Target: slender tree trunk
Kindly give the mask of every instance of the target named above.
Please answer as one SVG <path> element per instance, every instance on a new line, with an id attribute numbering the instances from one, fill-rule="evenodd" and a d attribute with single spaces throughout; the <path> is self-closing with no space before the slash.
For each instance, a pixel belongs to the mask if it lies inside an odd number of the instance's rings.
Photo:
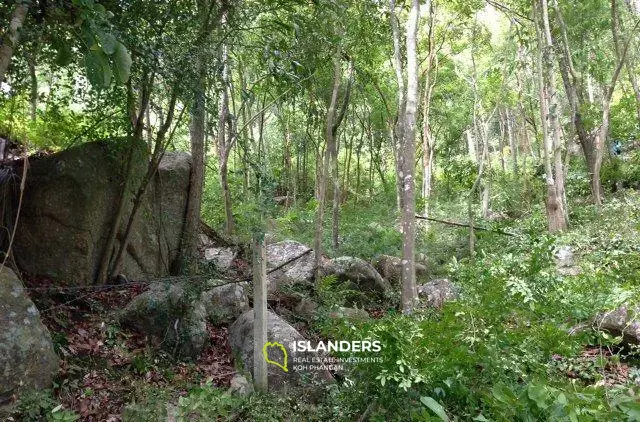
<path id="1" fill-rule="evenodd" d="M 499 110 L 500 124 L 500 128 L 499 147 L 500 151 L 499 153 L 501 164 L 501 168 L 503 173 L 507 172 L 506 171 L 506 165 L 504 151 L 507 135 L 506 123 L 506 119 L 505 114 L 507 113 L 503 110 Z"/>
<path id="2" fill-rule="evenodd" d="M 435 40 L 435 7 L 433 1 L 429 0 L 428 4 L 429 10 L 429 43 L 426 74 L 424 88 L 422 108 L 423 112 L 422 138 L 423 150 L 423 174 L 422 195 L 424 202 L 424 208 L 423 217 L 429 217 L 429 201 L 431 197 L 432 185 L 432 177 L 435 152 L 435 143 L 430 122 L 431 100 L 437 77 L 437 62 Z"/>
<path id="3" fill-rule="evenodd" d="M 2 83 L 5 79 L 6 74 L 13 55 L 14 50 L 18 44 L 19 40 L 19 33 L 22 27 L 32 0 L 17 0 L 15 8 L 13 11 L 9 25 L 3 37 L 2 43 L 0 46 L 0 83 Z"/>
<path id="4" fill-rule="evenodd" d="M 356 149 L 356 185 L 355 189 L 356 195 L 356 204 L 359 200 L 359 195 L 361 183 L 361 154 L 364 141 L 364 131 L 361 135 L 358 145 Z"/>
<path id="5" fill-rule="evenodd" d="M 340 191 L 339 166 L 338 167 L 339 162 L 338 158 L 339 152 L 339 140 L 337 139 L 334 141 L 336 145 L 333 154 L 331 168 L 333 187 L 332 216 L 332 244 L 334 251 L 337 251 L 339 247 L 339 211 L 341 199 Z"/>
<path id="6" fill-rule="evenodd" d="M 30 80 L 30 93 L 29 97 L 30 107 L 30 119 L 32 123 L 35 123 L 37 116 L 38 90 L 38 84 L 36 70 L 36 53 L 34 52 L 28 56 L 28 64 Z"/>
<path id="7" fill-rule="evenodd" d="M 135 195 L 132 210 L 127 222 L 121 241 L 121 245 L 116 256 L 111 274 L 112 277 L 118 274 L 121 268 L 125 258 L 131 234 L 134 226 L 137 222 L 140 209 L 145 194 L 149 185 L 155 176 L 162 157 L 168 145 L 166 139 L 168 133 L 174 118 L 174 115 L 179 92 L 177 84 L 173 88 L 169 102 L 167 117 L 160 128 L 156 137 L 155 148 L 147 167 L 147 171 Z M 140 120 L 143 121 L 143 109 L 141 109 Z M 139 139 L 141 136 L 142 127 L 139 132 L 138 137 Z"/>
<path id="8" fill-rule="evenodd" d="M 406 314 L 412 314 L 416 300 L 415 247 L 416 224 L 415 219 L 415 183 L 414 178 L 415 164 L 416 117 L 418 106 L 418 72 L 417 37 L 420 5 L 418 0 L 412 0 L 408 20 L 406 26 L 406 55 L 407 59 L 406 72 L 407 77 L 406 90 L 406 99 L 402 93 L 398 94 L 399 105 L 405 104 L 398 120 L 402 122 L 400 127 L 402 136 L 397 136 L 400 140 L 399 169 L 399 176 L 402 188 L 401 193 L 401 220 L 403 239 L 402 280 L 402 311 Z M 399 83 L 403 79 L 402 65 L 398 55 L 400 42 L 395 11 L 395 0 L 390 0 L 390 8 L 395 51 L 396 72 Z"/>
<path id="9" fill-rule="evenodd" d="M 636 77 L 636 73 L 634 70 L 634 66 L 637 62 L 637 55 L 629 57 L 625 60 L 625 64 L 627 72 L 628 77 L 634 93 L 636 100 L 636 110 L 638 122 L 638 127 L 640 127 L 640 84 Z M 634 16 L 636 16 L 638 12 L 633 10 L 631 5 L 627 0 L 625 3 L 629 11 Z M 617 21 L 619 29 L 623 30 L 622 26 L 622 22 L 618 15 Z"/>
<path id="10" fill-rule="evenodd" d="M 292 162 L 291 147 L 291 139 L 292 135 L 289 127 L 288 126 L 285 138 L 284 153 L 285 182 L 286 196 L 286 205 L 288 208 L 290 199 L 293 195 L 292 193 L 294 189 L 294 178 Z"/>
<path id="11" fill-rule="evenodd" d="M 220 103 L 218 125 L 218 152 L 220 175 L 220 179 L 225 215 L 225 235 L 232 236 L 234 232 L 234 222 L 232 200 L 228 180 L 228 163 L 231 146 L 231 137 L 233 134 L 228 132 L 226 128 L 230 125 L 229 106 L 229 79 L 228 46 L 224 43 L 221 48 L 222 50 L 222 93 Z"/>
<path id="12" fill-rule="evenodd" d="M 348 197 L 349 187 L 352 156 L 353 145 L 354 143 L 355 131 L 351 136 L 348 144 L 345 145 L 346 154 L 345 161 L 345 168 L 344 172 L 343 177 L 342 198 L 341 199 L 342 203 L 345 203 Z M 352 130 L 356 130 L 353 127 Z"/>
<path id="13" fill-rule="evenodd" d="M 266 246 L 264 233 L 253 236 L 253 298 L 254 316 L 253 329 L 254 343 L 253 358 L 254 366 L 253 370 L 254 384 L 257 391 L 266 392 L 268 387 L 267 364 L 263 351 L 267 342 L 267 288 L 266 259 Z"/>
<path id="14" fill-rule="evenodd" d="M 477 147 L 477 142 L 474 136 L 474 132 L 472 129 L 468 129 L 465 131 L 465 135 L 467 139 L 468 153 L 469 158 L 474 162 L 478 162 L 479 154 L 478 156 Z"/>
<path id="15" fill-rule="evenodd" d="M 482 180 L 482 204 L 481 209 L 482 217 L 486 219 L 489 215 L 490 203 L 491 181 L 490 179 L 491 175 L 490 173 Z M 481 138 L 483 151 L 482 154 L 487 170 L 491 171 L 491 161 L 488 136 L 486 136 L 487 132 L 486 128 L 487 122 L 481 121 L 479 125 L 482 136 L 478 136 L 479 140 Z"/>
<path id="16" fill-rule="evenodd" d="M 336 147 L 335 134 L 333 129 L 338 102 L 338 96 L 342 72 L 342 68 L 339 49 L 333 59 L 334 73 L 332 94 L 326 118 L 325 127 L 325 134 L 326 144 L 324 158 L 319 168 L 318 178 L 318 205 L 315 224 L 315 235 L 314 246 L 315 258 L 316 280 L 320 280 L 321 268 L 322 242 L 324 223 L 324 210 L 326 202 L 327 180 L 331 165 L 332 158 L 335 154 Z"/>
<path id="17" fill-rule="evenodd" d="M 391 131 L 391 135 L 392 147 L 396 169 L 396 186 L 397 196 L 396 200 L 397 204 L 398 212 L 402 213 L 403 206 L 402 183 L 400 163 L 401 148 L 401 144 L 404 134 L 404 113 L 406 102 L 405 82 L 402 59 L 401 39 L 398 21 L 395 11 L 396 4 L 395 0 L 390 0 L 390 11 L 393 42 L 394 47 L 393 54 L 393 62 L 396 75 L 396 81 L 398 86 L 397 95 L 397 114 L 395 124 Z"/>
<path id="18" fill-rule="evenodd" d="M 131 117 L 131 127 L 130 131 L 129 148 L 125 161 L 125 169 L 120 184 L 120 191 L 113 218 L 98 268 L 95 282 L 98 284 L 104 284 L 107 280 L 109 273 L 109 265 L 114 252 L 117 235 L 120 229 L 126 206 L 129 195 L 128 194 L 131 182 L 136 146 L 142 139 L 142 132 L 144 124 L 144 110 L 148 108 L 151 88 L 154 78 L 147 75 L 145 70 L 142 80 L 140 110 L 136 113 L 134 104 L 133 93 L 130 80 L 127 85 L 127 112 Z"/>
<path id="19" fill-rule="evenodd" d="M 467 209 L 469 225 L 469 247 L 471 259 L 475 259 L 475 235 L 474 222 L 475 220 L 473 210 L 473 204 L 475 199 L 481 182 L 484 174 L 485 164 L 486 158 L 483 153 L 478 160 L 479 165 L 478 168 L 478 172 L 468 196 L 468 207 Z"/>
<path id="20" fill-rule="evenodd" d="M 537 65 L 539 77 L 541 122 L 542 126 L 547 193 L 546 200 L 546 208 L 549 232 L 563 231 L 567 228 L 567 224 L 562 195 L 564 187 L 560 185 L 564 178 L 558 179 L 558 170 L 562 171 L 562 162 L 559 163 L 560 167 L 558 169 L 557 154 L 561 157 L 557 111 L 558 105 L 556 101 L 555 86 L 555 76 L 553 66 L 553 46 L 548 17 L 547 0 L 539 0 L 539 12 L 535 11 L 536 19 L 536 27 L 539 43 Z"/>
<path id="21" fill-rule="evenodd" d="M 206 78 L 203 57 L 199 57 L 198 70 L 199 78 L 195 81 L 196 87 L 194 94 L 194 102 L 192 110 L 190 130 L 190 137 L 192 161 L 185 219 L 185 225 L 182 238 L 180 265 L 190 274 L 196 274 L 198 267 L 197 250 L 202 198 L 204 179 L 204 150 L 205 128 L 205 87 L 204 82 Z"/>
<path id="22" fill-rule="evenodd" d="M 515 118 L 513 113 L 509 108 L 506 111 L 507 135 L 509 140 L 512 162 L 512 168 L 514 175 L 518 175 L 519 171 L 518 157 L 519 155 L 519 147 L 516 139 Z"/>

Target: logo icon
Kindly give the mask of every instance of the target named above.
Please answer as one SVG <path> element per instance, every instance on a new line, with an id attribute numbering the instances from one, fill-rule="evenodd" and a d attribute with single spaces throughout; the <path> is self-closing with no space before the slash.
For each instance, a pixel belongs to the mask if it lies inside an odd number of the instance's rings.
<path id="1" fill-rule="evenodd" d="M 277 366 L 282 369 L 286 372 L 288 372 L 287 361 L 288 363 L 288 354 L 286 349 L 281 343 L 275 342 L 268 342 L 264 344 L 262 351 L 266 362 Z M 269 350 L 274 350 L 282 352 L 283 359 L 282 364 L 278 361 L 270 359 L 269 356 Z"/>

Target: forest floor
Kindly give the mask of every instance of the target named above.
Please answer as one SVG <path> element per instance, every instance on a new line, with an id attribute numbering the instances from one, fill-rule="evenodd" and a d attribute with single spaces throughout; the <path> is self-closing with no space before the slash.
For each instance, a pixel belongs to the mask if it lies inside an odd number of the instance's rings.
<path id="1" fill-rule="evenodd" d="M 27 288 L 31 288 L 32 298 L 41 311 L 43 321 L 52 334 L 57 354 L 61 357 L 61 368 L 55 383 L 55 395 L 66 409 L 74 410 L 85 421 L 103 421 L 114 422 L 122 420 L 124 407 L 141 399 L 140 393 L 154 389 L 172 391 L 174 395 L 168 402 L 175 402 L 181 396 L 186 396 L 192 387 L 201 383 L 209 383 L 214 387 L 227 388 L 231 379 L 236 372 L 230 347 L 228 343 L 226 328 L 208 325 L 209 343 L 196 361 L 190 362 L 177 361 L 169 355 L 151 349 L 143 335 L 118 327 L 117 314 L 134 296 L 143 292 L 145 287 L 133 284 L 110 289 L 77 293 L 54 287 L 50 280 L 39 279 L 27 281 Z"/>
<path id="2" fill-rule="evenodd" d="M 24 421 L 41 420 L 38 415 L 49 414 L 58 404 L 84 421 L 167 421 L 168 405 L 208 415 L 208 418 L 191 420 L 351 420 L 371 403 L 376 394 L 398 394 L 393 399 L 404 396 L 388 384 L 381 389 L 379 375 L 399 370 L 393 363 L 401 356 L 423 377 L 420 385 L 445 385 L 456 373 L 468 378 L 464 387 L 471 386 L 465 394 L 453 393 L 439 399 L 447 405 L 447 413 L 465 418 L 501 415 L 509 420 L 509 412 L 538 414 L 540 399 L 534 393 L 543 388 L 554 398 L 566 393 L 568 403 L 561 412 L 576 409 L 605 417 L 613 410 L 626 412 L 640 385 L 640 368 L 636 352 L 620 345 L 613 336 L 592 330 L 575 337 L 567 336 L 568 329 L 591 318 L 601 309 L 612 309 L 638 297 L 640 282 L 640 195 L 632 191 L 611 198 L 600 212 L 586 203 L 575 203 L 572 207 L 572 229 L 557 238 L 545 234 L 545 220 L 539 205 L 517 218 L 503 221 L 479 221 L 479 225 L 515 233 L 517 236 L 478 232 L 478 252 L 476 263 L 468 260 L 467 229 L 433 224 L 420 234 L 418 251 L 429 255 L 431 277 L 445 276 L 458 283 L 466 294 L 461 301 L 435 313 L 428 312 L 414 320 L 405 320 L 391 308 L 368 309 L 372 319 L 363 325 L 332 323 L 323 325 L 321 320 L 300 329 L 308 338 L 349 338 L 348 335 L 366 336 L 372 333 L 397 342 L 387 343 L 390 355 L 397 357 L 380 368 L 365 368 L 360 384 L 333 389 L 324 403 L 300 402 L 294 396 L 255 395 L 242 398 L 225 394 L 236 370 L 225 328 L 208 325 L 209 344 L 196 361 L 180 361 L 151 347 L 141 334 L 120 327 L 117 314 L 135 295 L 142 293 L 147 287 L 134 283 L 105 290 L 56 288 L 52 280 L 41 278 L 25 280 L 32 297 L 51 333 L 62 366 L 52 393 L 38 393 L 21 399 Z M 368 213 L 361 213 L 362 205 L 346 204 L 342 215 L 343 245 L 338 252 L 327 246 L 329 256 L 354 255 L 368 260 L 382 253 L 399 255 L 395 216 L 389 202 L 375 201 L 368 208 Z M 276 240 L 290 238 L 309 243 L 313 210 L 305 207 L 286 210 L 276 220 Z M 580 271 L 577 276 L 557 275 L 553 253 L 561 245 L 572 245 Z M 465 215 L 461 205 L 443 204 L 434 209 L 433 215 Z M 539 401 L 519 397 L 515 403 L 505 386 L 509 383 Z M 376 420 L 393 419 L 393 410 L 379 409 Z M 413 397 L 406 400 L 406 409 L 421 406 Z M 619 392 L 626 392 L 621 406 L 615 397 Z M 482 404 L 468 405 L 469 400 L 483 400 Z M 545 384 L 531 383 L 533 379 L 546 379 Z M 399 378 L 407 373 L 402 369 L 396 374 Z M 326 306 L 342 306 L 339 301 Z"/>

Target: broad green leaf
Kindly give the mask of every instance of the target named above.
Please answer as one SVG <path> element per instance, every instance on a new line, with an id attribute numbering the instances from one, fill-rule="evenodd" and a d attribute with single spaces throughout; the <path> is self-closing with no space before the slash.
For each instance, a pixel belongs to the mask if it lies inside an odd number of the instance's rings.
<path id="1" fill-rule="evenodd" d="M 502 402 L 506 404 L 513 404 L 516 400 L 516 398 L 512 391 L 505 385 L 501 383 L 492 386 L 492 394 L 497 400 Z"/>
<path id="2" fill-rule="evenodd" d="M 546 386 L 542 385 L 535 385 L 531 384 L 528 388 L 527 393 L 529 398 L 535 402 L 537 406 L 541 409 L 545 409 L 549 406 L 546 403 L 547 394 L 547 390 Z"/>
<path id="3" fill-rule="evenodd" d="M 450 420 L 446 413 L 444 408 L 437 401 L 430 397 L 427 396 L 419 398 L 421 402 L 432 411 L 443 421 L 448 421 Z"/>
<path id="4" fill-rule="evenodd" d="M 118 42 L 116 46 L 115 54 L 113 55 L 115 75 L 118 82 L 121 83 L 126 83 L 129 78 L 132 62 L 131 56 L 123 44 Z"/>
<path id="5" fill-rule="evenodd" d="M 103 31 L 98 31 L 98 38 L 99 38 L 102 50 L 108 55 L 111 55 L 115 53 L 118 43 L 115 37 L 111 34 Z"/>
<path id="6" fill-rule="evenodd" d="M 97 88 L 101 88 L 109 86 L 111 82 L 112 74 L 111 68 L 107 57 L 102 50 L 90 49 L 85 56 L 85 64 L 87 73 L 87 77 L 93 87 Z"/>

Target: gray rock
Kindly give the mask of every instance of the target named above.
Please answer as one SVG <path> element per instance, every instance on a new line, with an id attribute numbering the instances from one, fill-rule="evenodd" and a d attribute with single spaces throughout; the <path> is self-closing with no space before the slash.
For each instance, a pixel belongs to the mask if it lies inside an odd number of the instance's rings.
<path id="1" fill-rule="evenodd" d="M 124 157 L 128 151 L 126 145 L 114 141 L 88 143 L 61 152 L 32 160 L 15 241 L 14 250 L 19 266 L 26 272 L 64 280 L 74 285 L 87 285 L 92 283 L 97 273 L 120 194 Z M 143 198 L 138 220 L 132 232 L 121 272 L 131 279 L 166 276 L 177 257 L 184 223 L 191 159 L 187 153 L 166 153 Z M 148 158 L 145 143 L 136 146 L 132 171 L 131 190 L 137 189 L 147 170 Z M 129 216 L 133 202 L 128 200 L 124 215 Z M 122 237 L 125 228 L 123 224 L 118 239 Z"/>
<path id="2" fill-rule="evenodd" d="M 230 385 L 229 392 L 237 394 L 243 396 L 249 396 L 254 392 L 254 388 L 252 383 L 244 375 L 240 374 L 236 374 L 230 381 Z"/>
<path id="3" fill-rule="evenodd" d="M 555 253 L 555 258 L 557 270 L 560 274 L 568 276 L 574 276 L 579 275 L 581 271 L 575 260 L 573 250 L 571 246 L 564 245 L 557 249 Z"/>
<path id="4" fill-rule="evenodd" d="M 21 282 L 12 270 L 0 265 L 0 397 L 30 389 L 44 389 L 51 388 L 53 378 L 58 369 L 59 360 L 54 351 L 50 333 L 41 321 L 39 312 L 24 290 Z"/>
<path id="5" fill-rule="evenodd" d="M 373 263 L 374 267 L 385 280 L 387 280 L 395 286 L 399 286 L 402 276 L 402 259 L 398 257 L 386 255 L 380 255 Z M 417 258 L 415 263 L 416 273 L 416 279 L 422 279 L 428 276 L 427 266 L 420 262 Z"/>
<path id="6" fill-rule="evenodd" d="M 303 284 L 312 285 L 314 274 L 314 264 L 315 255 L 310 248 L 298 242 L 289 240 L 284 241 L 268 245 L 266 253 L 267 257 L 267 268 L 270 269 L 276 268 L 288 261 L 303 254 L 308 251 L 311 251 L 280 269 L 269 274 L 268 277 L 268 291 L 272 294 L 280 290 L 286 285 Z"/>
<path id="7" fill-rule="evenodd" d="M 208 335 L 206 328 L 207 311 L 204 304 L 199 300 L 195 291 L 189 291 L 189 285 L 157 283 L 153 285 L 149 290 L 135 297 L 120 314 L 120 321 L 123 325 L 131 327 L 151 338 L 156 344 L 169 352 L 179 356 L 193 357 L 198 355 L 205 345 Z"/>
<path id="8" fill-rule="evenodd" d="M 460 291 L 458 287 L 452 283 L 447 279 L 436 279 L 422 285 L 419 285 L 417 289 L 419 298 L 424 298 L 425 302 L 425 306 L 432 308 L 441 308 L 445 302 L 456 300 L 459 298 Z"/>
<path id="9" fill-rule="evenodd" d="M 505 213 L 501 211 L 494 211 L 489 209 L 485 218 L 486 220 L 491 221 L 505 221 L 509 219 L 509 216 Z"/>
<path id="10" fill-rule="evenodd" d="M 202 293 L 200 298 L 205 307 L 208 320 L 214 324 L 226 324 L 230 323 L 243 313 L 249 309 L 249 302 L 245 290 L 246 283 L 235 283 L 220 285 L 207 290 Z M 222 281 L 212 281 L 212 285 L 225 283 Z"/>
<path id="11" fill-rule="evenodd" d="M 280 367 L 273 364 L 267 364 L 268 370 L 269 390 L 284 391 L 297 387 L 314 388 L 319 384 L 333 382 L 333 377 L 329 371 L 321 369 L 315 370 L 311 368 L 304 370 L 296 370 L 294 367 L 298 359 L 310 359 L 319 355 L 314 353 L 295 351 L 291 346 L 294 341 L 301 341 L 305 340 L 303 336 L 283 319 L 271 312 L 267 312 L 267 342 L 277 342 L 283 345 L 287 351 L 287 372 Z M 253 331 L 254 311 L 250 310 L 241 315 L 229 328 L 229 342 L 233 351 L 240 358 L 245 370 L 253 371 L 253 353 L 254 341 Z M 271 350 L 269 357 L 282 363 L 285 357 L 276 350 L 275 356 Z"/>
<path id="12" fill-rule="evenodd" d="M 390 295 L 392 290 L 391 285 L 385 280 L 382 277 L 371 264 L 359 258 L 343 256 L 338 258 L 332 259 L 325 262 L 322 267 L 322 274 L 324 277 L 334 275 L 341 281 L 349 281 L 357 291 L 368 293 L 375 293 L 382 297 L 386 297 Z"/>
<path id="13" fill-rule="evenodd" d="M 329 313 L 329 317 L 333 319 L 347 319 L 364 320 L 369 319 L 369 315 L 366 310 L 357 308 L 340 307 L 334 310 Z"/>
<path id="14" fill-rule="evenodd" d="M 593 323 L 594 328 L 606 331 L 618 336 L 622 336 L 625 343 L 637 345 L 640 344 L 640 307 L 633 307 L 624 305 L 616 309 L 596 316 Z"/>
<path id="15" fill-rule="evenodd" d="M 237 253 L 232 248 L 224 247 L 207 247 L 204 251 L 204 257 L 205 261 L 214 263 L 215 267 L 219 270 L 223 272 L 228 272 L 232 269 L 234 261 L 237 257 Z"/>
<path id="16" fill-rule="evenodd" d="M 318 309 L 317 303 L 312 300 L 308 298 L 302 298 L 298 304 L 296 305 L 294 310 L 297 316 L 304 318 L 307 320 L 312 320 L 316 316 Z"/>

